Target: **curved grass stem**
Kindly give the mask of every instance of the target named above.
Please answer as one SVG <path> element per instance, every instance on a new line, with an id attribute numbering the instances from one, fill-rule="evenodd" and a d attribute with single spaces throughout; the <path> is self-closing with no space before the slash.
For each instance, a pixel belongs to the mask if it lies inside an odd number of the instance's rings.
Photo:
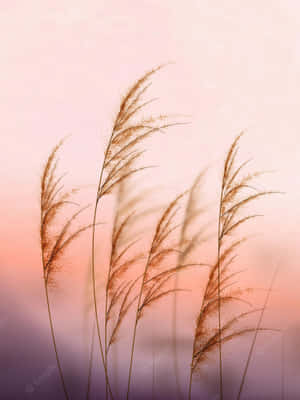
<path id="1" fill-rule="evenodd" d="M 89 400 L 90 396 L 91 382 L 92 375 L 93 359 L 94 350 L 95 332 L 95 322 L 93 323 L 92 336 L 91 345 L 89 359 L 88 373 L 87 392 L 86 399 Z"/>
<path id="2" fill-rule="evenodd" d="M 192 366 L 191 365 L 190 372 L 189 381 L 188 396 L 188 400 L 191 400 L 192 392 L 192 378 L 193 374 L 192 370 Z"/>
<path id="3" fill-rule="evenodd" d="M 98 309 L 96 292 L 96 288 L 95 265 L 95 229 L 98 204 L 99 199 L 97 195 L 97 198 L 93 217 L 92 230 L 92 253 L 91 262 L 92 276 L 93 298 L 94 308 L 96 323 L 97 333 L 102 361 L 104 369 L 105 374 L 106 388 L 108 387 L 110 395 L 113 400 L 113 394 L 109 382 L 108 373 L 103 348 L 101 337 L 99 318 L 98 313 Z M 101 172 L 100 181 L 101 182 L 102 173 Z"/>
<path id="4" fill-rule="evenodd" d="M 220 199 L 219 213 L 218 222 L 218 234 L 217 265 L 217 279 L 218 289 L 217 293 L 218 299 L 218 323 L 219 339 L 219 343 L 218 347 L 219 351 L 219 384 L 220 396 L 220 400 L 223 400 L 223 382 L 222 359 L 222 340 L 221 336 L 222 332 L 221 315 L 221 278 L 220 263 L 221 241 L 221 213 L 223 198 L 223 184 Z M 223 181 L 224 183 L 224 178 Z"/>
<path id="5" fill-rule="evenodd" d="M 129 399 L 130 392 L 131 378 L 132 374 L 133 360 L 135 347 L 137 328 L 142 297 L 143 292 L 146 279 L 146 276 L 150 261 L 150 255 L 152 252 L 152 247 L 151 247 L 147 261 L 142 278 L 142 282 L 141 282 L 137 305 L 136 310 L 134 327 L 132 343 L 131 349 L 130 360 L 130 361 L 127 390 L 126 399 L 127 400 Z"/>
<path id="6" fill-rule="evenodd" d="M 53 343 L 56 360 L 57 365 L 61 382 L 66 400 L 69 400 L 69 396 L 67 390 L 65 382 L 61 365 L 58 353 L 55 335 L 54 331 L 52 315 L 50 306 L 48 290 L 48 286 L 47 281 L 45 276 L 44 279 L 44 283 L 46 299 L 48 314 L 51 332 L 52 341 Z"/>
<path id="7" fill-rule="evenodd" d="M 272 290 L 277 274 L 278 270 L 278 266 L 274 272 L 271 281 L 264 303 L 263 307 L 260 314 L 251 345 L 248 355 L 241 382 L 238 393 L 237 400 L 240 400 L 242 393 L 247 373 L 249 365 L 251 360 L 255 345 L 258 333 L 260 330 L 261 324 L 263 319 L 264 313 L 268 303 Z"/>
<path id="8" fill-rule="evenodd" d="M 180 400 L 183 399 L 183 396 L 180 384 L 179 372 L 178 357 L 177 335 L 177 319 L 178 303 L 177 290 L 179 286 L 179 277 L 178 272 L 175 273 L 174 288 L 175 290 L 173 298 L 172 322 L 172 343 L 174 359 L 174 369 L 175 379 L 176 391 L 177 395 Z"/>

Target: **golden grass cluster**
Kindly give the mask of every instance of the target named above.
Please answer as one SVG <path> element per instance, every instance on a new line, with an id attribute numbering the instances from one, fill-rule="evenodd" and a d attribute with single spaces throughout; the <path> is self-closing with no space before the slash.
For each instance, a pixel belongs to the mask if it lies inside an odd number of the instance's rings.
<path id="1" fill-rule="evenodd" d="M 130 316 L 129 310 L 133 309 L 131 346 L 129 350 L 128 382 L 126 397 L 130 397 L 138 326 L 144 314 L 151 311 L 151 306 L 168 295 L 173 294 L 172 332 L 173 356 L 177 389 L 181 394 L 177 347 L 177 333 L 179 321 L 177 292 L 183 290 L 179 284 L 179 272 L 183 272 L 188 268 L 205 268 L 208 273 L 191 343 L 192 353 L 187 395 L 190 400 L 192 396 L 192 383 L 195 373 L 201 373 L 201 366 L 212 351 L 219 350 L 220 399 L 223 399 L 222 344 L 245 334 L 262 330 L 261 326 L 240 327 L 238 322 L 258 310 L 239 311 L 232 317 L 226 320 L 222 312 L 224 307 L 233 307 L 237 301 L 247 303 L 242 297 L 248 288 L 241 289 L 235 285 L 240 272 L 231 268 L 240 244 L 244 242 L 245 238 L 234 237 L 235 232 L 250 219 L 255 218 L 259 214 L 243 215 L 245 206 L 260 197 L 273 192 L 258 191 L 250 184 L 260 173 L 242 174 L 247 162 L 236 166 L 236 158 L 241 135 L 236 138 L 229 149 L 225 159 L 221 184 L 216 243 L 217 247 L 216 262 L 212 265 L 204 264 L 199 257 L 199 248 L 209 237 L 202 217 L 207 208 L 201 206 L 199 189 L 203 190 L 203 172 L 199 174 L 191 187 L 169 202 L 158 218 L 147 250 L 141 251 L 133 230 L 137 218 L 143 218 L 143 213 L 138 213 L 139 203 L 146 198 L 145 192 L 132 194 L 128 183 L 135 175 L 150 166 L 140 165 L 148 137 L 169 127 L 179 125 L 176 121 L 171 122 L 167 115 L 144 115 L 148 105 L 155 99 L 144 100 L 151 82 L 151 78 L 163 67 L 161 66 L 148 72 L 132 86 L 122 100 L 104 152 L 104 157 L 100 168 L 92 223 L 71 232 L 71 225 L 87 207 L 77 209 L 62 226 L 58 225 L 57 214 L 66 212 L 67 206 L 74 205 L 72 197 L 76 190 L 64 191 L 63 176 L 57 176 L 57 153 L 62 145 L 62 141 L 53 149 L 46 163 L 41 182 L 41 223 L 40 230 L 43 271 L 51 332 L 60 376 L 66 399 L 70 398 L 67 391 L 56 343 L 48 295 L 48 286 L 54 283 L 54 275 L 63 265 L 63 255 L 68 246 L 83 232 L 91 227 L 91 280 L 95 323 L 106 384 L 106 399 L 114 397 L 114 390 L 110 381 L 109 351 L 116 341 L 126 316 Z M 112 223 L 111 245 L 104 292 L 105 302 L 103 311 L 99 309 L 99 290 L 96 280 L 97 274 L 106 274 L 102 265 L 99 270 L 95 257 L 95 245 L 97 238 L 95 226 L 102 198 L 112 194 L 115 198 L 115 211 Z M 90 393 L 90 379 L 92 363 L 90 363 L 87 399 Z M 91 361 L 94 350 L 93 344 L 89 356 Z M 181 219 L 178 213 L 185 203 Z M 134 277 L 127 272 L 136 271 Z"/>

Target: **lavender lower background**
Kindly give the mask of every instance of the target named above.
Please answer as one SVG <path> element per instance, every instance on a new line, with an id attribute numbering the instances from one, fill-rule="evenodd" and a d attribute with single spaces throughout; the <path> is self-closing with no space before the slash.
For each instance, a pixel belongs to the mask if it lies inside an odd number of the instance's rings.
<path id="1" fill-rule="evenodd" d="M 28 303 L 22 301 L 6 288 L 2 288 L 0 297 L 1 367 L 0 398 L 4 400 L 21 399 L 64 399 L 55 361 L 49 327 L 45 318 L 45 324 L 39 324 L 33 312 L 32 298 Z M 178 339 L 181 396 L 176 388 L 171 353 L 172 355 L 171 341 L 163 333 L 164 325 L 153 324 L 157 327 L 153 336 L 153 326 L 146 320 L 141 328 L 137 343 L 132 385 L 131 399 L 187 399 L 189 358 L 191 350 L 191 339 L 185 335 Z M 280 334 L 264 334 L 258 339 L 254 356 L 249 371 L 242 399 L 290 399 L 299 399 L 300 385 L 298 381 L 300 360 L 300 347 L 291 342 L 299 337 L 299 330 L 293 330 L 294 340 L 290 334 L 286 347 L 285 372 L 285 397 L 282 397 L 282 389 L 280 355 Z M 85 399 L 87 386 L 87 355 L 88 343 L 83 344 L 75 328 L 68 328 L 75 333 L 70 341 L 60 333 L 57 340 L 66 381 L 71 399 Z M 245 359 L 250 343 L 250 338 L 240 340 L 232 347 L 226 347 L 224 361 L 224 380 L 225 400 L 235 399 L 241 379 L 241 369 L 245 364 Z M 128 369 L 128 350 L 129 342 L 126 342 L 126 331 L 117 346 L 118 352 L 113 354 L 110 360 L 111 370 L 111 381 L 116 400 L 125 398 Z M 204 366 L 199 377 L 195 378 L 193 385 L 193 399 L 218 399 L 218 365 L 216 356 L 208 360 Z M 96 350 L 95 355 L 90 399 L 105 399 L 105 391 L 101 361 Z M 95 351 L 99 345 L 95 340 Z"/>

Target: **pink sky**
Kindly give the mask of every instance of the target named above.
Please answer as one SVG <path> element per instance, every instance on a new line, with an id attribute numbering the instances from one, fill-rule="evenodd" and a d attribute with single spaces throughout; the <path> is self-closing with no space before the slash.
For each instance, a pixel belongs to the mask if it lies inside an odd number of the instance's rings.
<path id="1" fill-rule="evenodd" d="M 160 186 L 157 202 L 167 200 L 188 187 L 200 170 L 208 164 L 212 166 L 205 182 L 205 202 L 212 202 L 211 217 L 215 216 L 224 156 L 234 137 L 242 130 L 247 131 L 240 143 L 240 160 L 253 159 L 248 170 L 275 170 L 256 181 L 261 190 L 279 190 L 286 193 L 254 203 L 250 210 L 266 215 L 256 223 L 249 223 L 249 234 L 260 234 L 242 249 L 242 265 L 251 270 L 246 275 L 255 286 L 268 287 L 271 278 L 270 271 L 279 261 L 282 267 L 278 284 L 284 296 L 273 294 L 279 322 L 284 318 L 287 326 L 291 323 L 291 315 L 299 315 L 299 300 L 300 176 L 300 123 L 299 100 L 300 74 L 300 36 L 299 32 L 300 2 L 296 0 L 187 0 L 88 0 L 0 0 L 0 161 L 1 203 L 0 246 L 1 282 L 13 293 L 18 290 L 17 301 L 32 312 L 39 323 L 49 329 L 46 321 L 39 243 L 39 188 L 41 172 L 49 152 L 62 137 L 71 134 L 60 153 L 59 171 L 69 171 L 66 181 L 67 186 L 84 185 L 82 199 L 85 203 L 94 201 L 98 173 L 105 145 L 120 103 L 120 98 L 131 84 L 148 70 L 162 63 L 173 62 L 154 76 L 148 97 L 160 97 L 149 111 L 189 115 L 190 125 L 174 128 L 167 135 L 159 134 L 150 141 L 144 162 L 161 166 L 147 175 L 146 184 Z M 78 316 L 73 313 L 75 303 L 80 308 L 82 299 L 72 285 L 82 283 L 88 261 L 90 245 L 89 236 L 85 236 L 73 250 L 65 271 L 61 276 L 63 290 L 58 292 L 53 302 L 57 310 L 58 332 L 73 328 Z M 194 306 L 198 300 L 196 275 L 187 274 L 186 281 L 195 291 L 191 294 Z M 195 307 L 184 315 L 188 332 L 193 329 Z M 207 252 L 211 258 L 215 256 L 215 243 L 211 243 Z M 73 304 L 67 295 L 75 292 L 76 299 Z M 65 314 L 71 317 L 66 323 Z M 86 214 L 88 223 L 92 219 Z"/>
<path id="2" fill-rule="evenodd" d="M 2 272 L 5 276 L 34 284 L 41 278 L 38 241 L 39 203 L 39 180 L 43 164 L 49 152 L 62 136 L 72 134 L 63 149 L 60 169 L 69 171 L 67 184 L 95 185 L 105 143 L 122 95 L 131 84 L 147 70 L 162 63 L 175 61 L 154 77 L 150 95 L 159 96 L 155 111 L 188 114 L 192 123 L 185 127 L 175 128 L 169 135 L 160 135 L 151 141 L 151 147 L 144 161 L 160 165 L 159 170 L 149 176 L 150 183 L 158 183 L 170 197 L 188 186 L 200 169 L 209 163 L 216 164 L 206 181 L 207 199 L 216 199 L 224 155 L 233 138 L 242 130 L 247 130 L 241 142 L 241 159 L 253 158 L 251 170 L 268 169 L 277 171 L 259 180 L 259 188 L 279 190 L 287 193 L 254 205 L 265 214 L 264 222 L 251 225 L 251 233 L 264 231 L 252 246 L 268 253 L 279 248 L 279 253 L 288 253 L 290 266 L 297 269 L 300 214 L 299 210 L 300 190 L 298 171 L 300 166 L 299 135 L 300 130 L 299 95 L 300 40 L 298 27 L 300 6 L 296 1 L 245 1 L 242 6 L 240 1 L 130 1 L 10 1 L 2 0 L 0 8 L 1 44 L 0 94 L 1 98 L 0 142 L 1 154 L 1 260 L 13 269 Z M 93 188 L 86 191 L 86 201 L 94 201 Z"/>

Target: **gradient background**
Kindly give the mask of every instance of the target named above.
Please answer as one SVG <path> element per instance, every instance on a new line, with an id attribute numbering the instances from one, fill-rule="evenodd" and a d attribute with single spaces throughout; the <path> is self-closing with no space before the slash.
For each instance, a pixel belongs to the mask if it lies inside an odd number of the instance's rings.
<path id="1" fill-rule="evenodd" d="M 173 62 L 154 77 L 149 96 L 158 96 L 159 100 L 150 111 L 187 114 L 191 124 L 173 129 L 166 135 L 158 135 L 150 141 L 144 161 L 161 166 L 147 175 L 147 184 L 160 187 L 154 201 L 163 202 L 190 185 L 197 173 L 208 164 L 212 166 L 205 181 L 205 200 L 211 204 L 211 219 L 215 217 L 222 166 L 224 155 L 233 139 L 242 130 L 247 131 L 241 141 L 241 161 L 252 157 L 251 170 L 274 170 L 259 180 L 258 188 L 278 190 L 286 193 L 263 200 L 251 207 L 266 217 L 248 224 L 247 234 L 259 233 L 241 251 L 241 262 L 248 268 L 247 281 L 261 287 L 268 287 L 274 265 L 281 264 L 268 322 L 274 327 L 293 333 L 300 323 L 298 312 L 300 195 L 299 172 L 300 163 L 299 134 L 300 129 L 299 96 L 300 38 L 299 31 L 300 3 L 294 0 L 246 1 L 153 1 L 66 1 L 0 0 L 1 53 L 0 94 L 1 204 L 0 213 L 1 313 L 0 330 L 2 338 L 1 377 L 4 398 L 40 398 L 48 392 L 51 399 L 61 394 L 57 379 L 46 317 L 39 246 L 39 185 L 42 168 L 50 150 L 64 135 L 71 134 L 61 152 L 60 171 L 69 171 L 66 185 L 82 185 L 82 202 L 94 202 L 97 175 L 103 152 L 122 95 L 131 84 L 146 71 L 162 63 Z M 83 391 L 85 370 L 82 365 L 84 341 L 79 333 L 84 321 L 78 310 L 83 313 L 86 268 L 89 256 L 89 238 L 87 234 L 74 246 L 59 280 L 59 289 L 52 298 L 60 344 L 64 351 L 66 364 L 70 365 L 70 377 Z M 258 342 L 256 355 L 250 368 L 245 398 L 276 398 L 280 391 L 279 334 Z M 157 396 L 165 390 L 172 391 L 172 377 L 164 378 L 169 365 L 167 346 L 168 342 L 168 320 L 164 312 L 168 306 L 166 301 L 152 315 L 162 328 L 154 330 L 160 357 L 156 358 Z M 182 325 L 182 386 L 186 385 L 191 339 L 197 307 L 197 292 L 193 291 L 190 298 L 185 295 L 181 302 L 185 310 Z M 151 382 L 152 366 L 151 337 L 148 341 L 146 317 L 137 358 L 136 381 Z M 243 351 L 228 350 L 228 384 L 236 391 L 248 347 L 242 347 Z M 286 389 L 290 399 L 298 398 L 300 387 L 295 378 L 299 372 L 299 359 L 288 359 Z M 214 399 L 213 359 L 201 381 L 202 394 Z M 186 284 L 197 291 L 195 275 L 186 275 Z M 215 252 L 213 240 L 203 258 L 213 259 Z M 120 370 L 127 368 L 127 355 L 121 353 Z M 128 335 L 124 333 L 120 346 L 126 347 Z M 123 376 L 120 371 L 119 384 L 122 393 Z M 110 215 L 108 206 L 102 218 Z M 258 303 L 264 299 L 257 295 Z"/>

